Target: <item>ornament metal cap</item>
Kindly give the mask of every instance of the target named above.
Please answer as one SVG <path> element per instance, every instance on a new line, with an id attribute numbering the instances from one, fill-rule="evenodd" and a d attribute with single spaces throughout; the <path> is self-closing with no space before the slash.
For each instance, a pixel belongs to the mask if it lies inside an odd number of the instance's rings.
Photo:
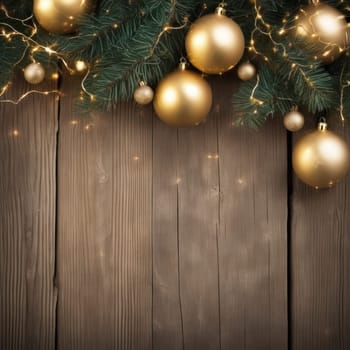
<path id="1" fill-rule="evenodd" d="M 183 57 L 180 59 L 179 68 L 181 71 L 185 71 L 187 67 L 188 64 L 186 59 Z"/>
<path id="2" fill-rule="evenodd" d="M 221 2 L 218 6 L 215 11 L 216 14 L 221 15 L 225 15 L 226 13 L 226 9 L 224 8 L 226 4 L 227 3 Z"/>
<path id="3" fill-rule="evenodd" d="M 321 117 L 323 118 L 320 118 L 318 125 L 318 130 L 321 131 L 326 131 L 328 127 L 327 123 L 325 118 Z"/>

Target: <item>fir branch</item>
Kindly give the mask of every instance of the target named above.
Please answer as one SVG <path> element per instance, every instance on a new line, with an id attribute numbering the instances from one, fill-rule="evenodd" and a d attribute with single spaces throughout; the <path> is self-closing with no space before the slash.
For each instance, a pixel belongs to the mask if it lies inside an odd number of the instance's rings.
<path id="1" fill-rule="evenodd" d="M 189 14 L 194 6 L 186 6 L 179 1 L 172 1 L 162 2 L 162 6 L 155 6 L 157 2 L 148 2 L 149 10 L 145 16 L 144 21 L 132 37 L 128 41 L 122 40 L 115 43 L 114 50 L 105 55 L 94 67 L 96 73 L 89 76 L 86 81 L 86 87 L 88 91 L 93 91 L 98 101 L 102 101 L 103 107 L 110 108 L 117 101 L 121 99 L 129 99 L 141 78 L 151 84 L 156 84 L 169 69 L 173 69 L 181 54 L 184 36 L 183 30 L 177 30 L 167 31 L 163 28 L 171 23 L 178 24 L 180 28 L 184 29 L 184 24 L 177 23 L 184 18 L 178 18 L 180 14 L 184 16 Z"/>
<path id="2" fill-rule="evenodd" d="M 237 94 L 234 95 L 233 100 L 233 104 L 238 116 L 236 123 L 238 125 L 242 125 L 255 128 L 260 127 L 267 119 L 269 117 L 274 115 L 275 85 L 274 73 L 267 65 L 263 65 L 260 69 L 258 76 L 254 81 L 247 81 L 241 84 L 240 88 Z"/>
<path id="3" fill-rule="evenodd" d="M 286 54 L 279 54 L 279 61 L 282 62 L 278 69 L 278 73 L 282 82 L 283 81 L 288 82 L 288 86 L 292 88 L 294 98 L 299 105 L 305 105 L 311 113 L 315 113 L 329 110 L 335 107 L 338 100 L 338 96 L 336 90 L 336 84 L 334 79 L 321 63 L 315 61 L 311 62 L 309 56 L 299 49 L 286 44 Z"/>

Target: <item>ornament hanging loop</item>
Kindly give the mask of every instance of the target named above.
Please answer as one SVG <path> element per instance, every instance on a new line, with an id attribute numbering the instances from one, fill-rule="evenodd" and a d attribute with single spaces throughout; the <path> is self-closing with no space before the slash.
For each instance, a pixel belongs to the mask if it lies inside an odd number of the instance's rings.
<path id="1" fill-rule="evenodd" d="M 226 10 L 225 8 L 226 4 L 225 2 L 221 2 L 221 4 L 220 2 L 217 8 L 216 7 L 215 13 L 219 15 L 224 15 L 226 14 Z"/>
<path id="2" fill-rule="evenodd" d="M 181 57 L 179 67 L 180 70 L 182 71 L 186 70 L 188 63 L 185 57 Z"/>
<path id="3" fill-rule="evenodd" d="M 320 119 L 319 117 L 318 130 L 321 131 L 326 131 L 328 126 L 327 123 L 326 119 L 325 117 L 321 117 Z"/>

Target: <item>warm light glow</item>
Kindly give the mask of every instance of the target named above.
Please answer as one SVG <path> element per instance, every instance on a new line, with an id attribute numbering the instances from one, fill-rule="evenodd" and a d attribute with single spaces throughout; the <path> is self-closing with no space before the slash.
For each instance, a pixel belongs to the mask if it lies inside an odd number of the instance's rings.
<path id="1" fill-rule="evenodd" d="M 194 84 L 189 84 L 188 82 L 183 88 L 186 94 L 192 98 L 196 99 L 197 98 L 200 96 L 201 92 L 201 91 L 198 87 L 198 86 Z"/>
<path id="2" fill-rule="evenodd" d="M 75 62 L 75 67 L 78 72 L 81 72 L 87 69 L 87 66 L 85 62 L 80 60 L 79 60 Z"/>
<path id="3" fill-rule="evenodd" d="M 177 103 L 177 93 L 176 89 L 171 88 L 167 88 L 163 95 L 164 101 L 164 103 L 171 105 L 173 105 Z"/>
<path id="4" fill-rule="evenodd" d="M 207 40 L 206 34 L 201 32 L 198 32 L 197 34 L 193 36 L 193 45 L 196 47 L 201 48 L 205 46 L 206 46 Z"/>
<path id="5" fill-rule="evenodd" d="M 52 73 L 51 77 L 53 80 L 57 80 L 59 78 L 59 74 L 56 72 L 54 73 Z"/>
<path id="6" fill-rule="evenodd" d="M 48 12 L 52 10 L 53 6 L 53 1 L 51 0 L 39 0 L 38 4 L 38 8 L 42 11 L 48 11 Z"/>
<path id="7" fill-rule="evenodd" d="M 334 16 L 333 14 L 331 15 L 327 13 L 321 13 L 316 16 L 315 17 L 316 26 L 322 28 L 323 32 L 327 32 L 328 35 L 338 35 L 339 32 L 342 28 L 341 24 L 342 17 L 339 18 Z"/>
<path id="8" fill-rule="evenodd" d="M 343 155 L 342 151 L 339 147 L 339 144 L 334 142 L 335 141 L 331 140 L 325 139 L 320 145 L 320 151 L 327 159 L 331 159 L 334 161 L 332 162 L 337 162 L 339 159 L 340 161 L 343 159 Z"/>
<path id="9" fill-rule="evenodd" d="M 19 136 L 19 131 L 17 129 L 13 129 L 15 130 L 12 130 L 11 134 L 10 132 L 11 135 L 16 137 Z"/>

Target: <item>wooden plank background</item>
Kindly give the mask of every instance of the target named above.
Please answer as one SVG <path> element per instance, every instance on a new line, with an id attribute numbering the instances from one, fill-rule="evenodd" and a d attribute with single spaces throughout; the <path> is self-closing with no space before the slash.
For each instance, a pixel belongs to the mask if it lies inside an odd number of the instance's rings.
<path id="1" fill-rule="evenodd" d="M 0 350 L 32 349 L 205 350 L 344 350 L 350 348 L 350 303 L 347 296 L 350 292 L 350 233 L 349 226 L 350 176 L 332 190 L 316 191 L 307 187 L 295 178 L 288 163 L 292 143 L 313 127 L 310 121 L 304 131 L 289 137 L 277 117 L 258 131 L 233 127 L 234 114 L 229 100 L 238 85 L 231 73 L 211 80 L 214 96 L 212 112 L 205 123 L 195 128 L 178 130 L 167 126 L 157 119 L 150 106 L 140 107 L 131 102 L 121 104 L 112 111 L 82 117 L 74 112 L 74 98 L 79 92 L 79 81 L 65 77 L 61 87 L 64 94 L 58 103 L 54 97 L 32 96 L 17 106 L 0 104 Z M 330 126 L 350 141 L 349 126 L 343 127 L 334 116 Z M 28 88 L 19 78 L 12 92 L 13 97 Z"/>

